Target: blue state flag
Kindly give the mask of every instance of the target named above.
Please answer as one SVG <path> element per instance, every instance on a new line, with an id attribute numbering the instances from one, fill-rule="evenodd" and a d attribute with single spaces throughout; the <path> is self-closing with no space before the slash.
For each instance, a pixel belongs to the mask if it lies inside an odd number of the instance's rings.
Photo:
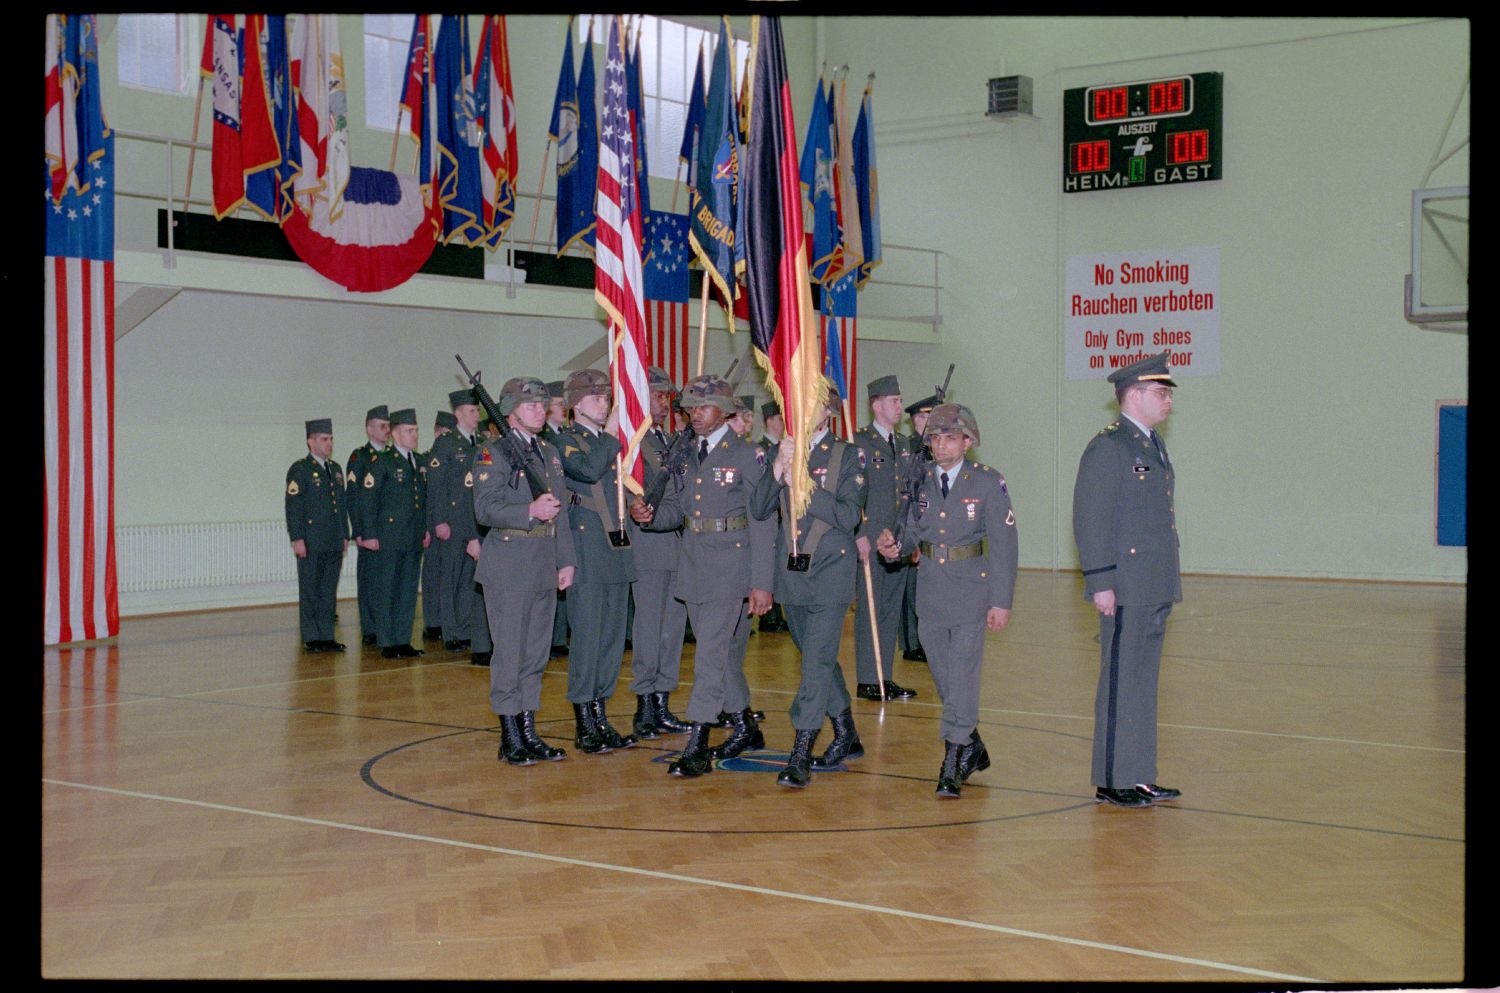
<path id="1" fill-rule="evenodd" d="M 855 130 L 853 143 L 854 175 L 862 229 L 863 261 L 860 267 L 859 284 L 861 288 L 882 261 L 881 235 L 880 230 L 878 180 L 874 139 L 873 106 L 873 82 L 867 84 Z"/>
<path id="2" fill-rule="evenodd" d="M 703 61 L 701 51 L 696 62 L 693 82 L 687 108 L 682 142 L 679 155 L 680 161 L 687 163 L 689 167 L 689 184 L 693 181 L 692 170 L 696 160 L 696 148 L 702 132 L 706 108 L 706 96 L 704 87 Z"/>
<path id="3" fill-rule="evenodd" d="M 652 210 L 647 216 L 648 221 L 645 235 L 648 243 L 644 248 L 651 253 L 644 265 L 644 299 L 685 304 L 690 298 L 688 227 L 688 215 Z"/>
<path id="4" fill-rule="evenodd" d="M 699 145 L 689 235 L 693 249 L 726 301 L 732 301 L 737 297 L 736 262 L 743 262 L 743 250 L 736 233 L 740 225 L 740 166 L 742 155 L 732 72 L 733 43 L 728 33 L 727 18 L 722 21 L 711 73 L 704 126 Z"/>
<path id="5" fill-rule="evenodd" d="M 810 274 L 815 281 L 821 282 L 827 274 L 830 264 L 838 253 L 838 226 L 834 203 L 834 152 L 828 103 L 822 80 L 817 85 L 800 167 L 800 178 L 804 193 L 812 208 L 812 250 L 809 267 Z"/>
<path id="6" fill-rule="evenodd" d="M 598 156 L 592 44 L 584 43 L 583 79 L 575 77 L 573 62 L 573 22 L 570 18 L 549 135 L 557 143 L 556 186 L 556 249 L 560 256 L 575 242 L 581 241 L 592 250 L 594 240 Z"/>
<path id="7" fill-rule="evenodd" d="M 438 150 L 438 198 L 443 210 L 443 241 L 479 244 L 483 241 L 482 206 L 483 196 L 479 165 L 479 147 L 482 139 L 477 103 L 472 85 L 467 15 L 445 15 L 441 20 L 433 55 L 433 76 L 437 105 L 435 110 Z"/>
<path id="8" fill-rule="evenodd" d="M 631 121 L 638 195 L 643 217 L 650 216 L 649 171 L 647 160 L 648 131 L 641 73 L 641 61 L 639 53 L 639 30 L 634 43 L 626 55 L 627 106 Z"/>
<path id="9" fill-rule="evenodd" d="M 61 63 L 77 80 L 74 112 L 78 153 L 76 159 L 77 180 L 68 184 L 57 202 L 50 197 L 51 177 L 44 160 L 44 186 L 46 215 L 45 256 L 111 262 L 114 258 L 114 135 L 103 118 L 95 15 L 68 15 L 63 28 Z"/>
<path id="10" fill-rule="evenodd" d="M 285 15 L 266 14 L 266 31 L 261 35 L 264 46 L 262 62 L 271 110 L 271 118 L 276 142 L 280 150 L 280 161 L 268 168 L 248 174 L 245 181 L 247 201 L 264 215 L 280 222 L 293 207 L 292 186 L 300 167 L 300 140 L 297 116 L 292 98 L 286 20 Z"/>

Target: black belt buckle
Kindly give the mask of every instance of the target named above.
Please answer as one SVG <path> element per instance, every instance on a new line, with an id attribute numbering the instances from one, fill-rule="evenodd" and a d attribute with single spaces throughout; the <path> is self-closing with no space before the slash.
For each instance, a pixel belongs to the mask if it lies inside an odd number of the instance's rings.
<path id="1" fill-rule="evenodd" d="M 627 530 L 623 529 L 617 530 L 611 530 L 607 532 L 610 543 L 614 548 L 625 548 L 630 547 L 631 541 Z"/>
<path id="2" fill-rule="evenodd" d="M 787 569 L 794 572 L 805 572 L 809 570 L 810 566 L 810 554 L 803 552 L 788 554 Z"/>

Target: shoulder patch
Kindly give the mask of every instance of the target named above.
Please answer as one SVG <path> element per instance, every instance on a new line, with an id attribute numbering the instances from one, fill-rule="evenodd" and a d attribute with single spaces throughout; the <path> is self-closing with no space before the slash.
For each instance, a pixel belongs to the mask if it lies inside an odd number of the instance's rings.
<path id="1" fill-rule="evenodd" d="M 480 449 L 480 453 L 476 459 L 476 464 L 485 466 L 489 466 L 493 464 L 492 457 L 488 445 Z"/>
<path id="2" fill-rule="evenodd" d="M 858 458 L 859 465 L 862 470 L 866 467 L 866 454 L 865 449 L 861 446 L 856 446 L 856 450 Z"/>
<path id="3" fill-rule="evenodd" d="M 1118 431 L 1121 426 L 1119 421 L 1115 421 L 1100 430 L 1099 435 L 1105 435 L 1112 434 Z"/>
<path id="4" fill-rule="evenodd" d="M 767 460 L 765 450 L 761 447 L 757 445 L 755 448 L 755 456 L 757 464 L 763 468 L 766 464 Z"/>
<path id="5" fill-rule="evenodd" d="M 429 461 L 429 466 L 432 468 L 439 468 L 441 464 L 440 460 L 436 455 Z"/>
<path id="6" fill-rule="evenodd" d="M 374 488 L 376 481 L 375 474 L 372 472 L 366 474 L 363 484 L 365 488 Z"/>
<path id="7" fill-rule="evenodd" d="M 293 480 L 289 480 L 287 487 L 287 495 L 292 496 L 298 495 L 300 491 L 298 484 L 295 479 Z"/>

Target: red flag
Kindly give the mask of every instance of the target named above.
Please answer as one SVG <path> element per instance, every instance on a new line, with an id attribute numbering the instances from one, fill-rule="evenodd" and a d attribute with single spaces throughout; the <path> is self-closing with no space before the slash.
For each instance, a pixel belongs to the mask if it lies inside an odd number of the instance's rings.
<path id="1" fill-rule="evenodd" d="M 479 42 L 479 57 L 474 72 L 474 90 L 483 112 L 483 142 L 480 152 L 480 174 L 483 197 L 484 242 L 491 250 L 497 247 L 515 213 L 518 177 L 518 153 L 513 88 L 509 62 L 506 24 L 504 15 L 490 15 L 485 18 Z"/>
<path id="2" fill-rule="evenodd" d="M 266 21 L 266 14 L 247 14 L 244 28 L 243 65 L 241 92 L 241 156 L 243 171 L 246 175 L 278 164 L 281 160 L 281 148 L 276 136 L 272 115 L 272 100 L 264 67 L 263 50 Z"/>
<path id="3" fill-rule="evenodd" d="M 610 318 L 610 366 L 618 417 L 618 431 L 622 449 L 622 474 L 626 487 L 638 495 L 644 491 L 644 467 L 639 457 L 639 445 L 651 423 L 646 360 L 646 333 L 642 264 L 643 218 L 626 95 L 625 64 L 620 17 L 612 18 L 605 78 L 605 101 L 600 121 L 598 179 L 596 201 L 595 296 Z"/>
<path id="4" fill-rule="evenodd" d="M 812 304 L 808 255 L 803 225 L 798 158 L 791 96 L 780 23 L 777 17 L 757 16 L 749 130 L 744 171 L 746 280 L 749 302 L 750 328 L 757 360 L 767 372 L 766 388 L 782 407 L 786 432 L 803 443 L 810 437 L 828 393 L 820 373 L 821 355 L 817 317 Z M 812 484 L 807 470 L 808 446 L 799 443 L 794 450 L 789 492 L 793 518 L 803 517 L 811 500 Z"/>
<path id="5" fill-rule="evenodd" d="M 212 79 L 212 112 L 213 118 L 212 151 L 213 203 L 215 216 L 221 219 L 237 208 L 244 198 L 244 171 L 241 143 L 241 106 L 240 37 L 235 14 L 213 14 L 209 18 L 200 70 Z"/>

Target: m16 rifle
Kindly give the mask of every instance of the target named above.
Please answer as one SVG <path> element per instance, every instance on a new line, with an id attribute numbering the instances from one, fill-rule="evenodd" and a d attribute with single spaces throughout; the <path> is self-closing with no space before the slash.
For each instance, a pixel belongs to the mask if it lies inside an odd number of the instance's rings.
<path id="1" fill-rule="evenodd" d="M 480 404 L 493 424 L 502 432 L 496 443 L 507 462 L 513 477 L 524 474 L 533 500 L 552 491 L 541 471 L 528 457 L 527 447 L 499 410 L 498 406 L 481 382 L 479 373 L 471 373 L 461 356 L 456 353 L 455 357 Z"/>

